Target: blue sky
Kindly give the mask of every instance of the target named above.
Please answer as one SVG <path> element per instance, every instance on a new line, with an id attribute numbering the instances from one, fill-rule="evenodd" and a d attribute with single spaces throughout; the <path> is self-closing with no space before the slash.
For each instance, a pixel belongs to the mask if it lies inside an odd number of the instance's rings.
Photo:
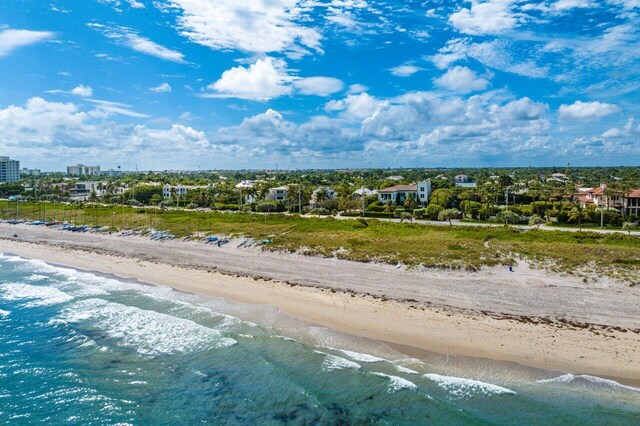
<path id="1" fill-rule="evenodd" d="M 640 0 L 487 0 L 483 1 L 273 0 L 3 0 L 0 4 L 0 152 L 21 160 L 23 166 L 57 170 L 76 162 L 128 169 L 290 168 L 479 166 L 594 165 L 638 165 L 640 161 L 640 118 L 638 105 L 640 80 Z"/>

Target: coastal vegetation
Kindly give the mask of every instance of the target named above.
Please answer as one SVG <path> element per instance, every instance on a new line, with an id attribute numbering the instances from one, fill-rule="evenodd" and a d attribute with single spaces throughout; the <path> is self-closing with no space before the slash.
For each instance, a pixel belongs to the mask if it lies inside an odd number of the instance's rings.
<path id="1" fill-rule="evenodd" d="M 303 253 L 309 255 L 330 256 L 364 262 L 375 261 L 418 267 L 477 270 L 483 267 L 515 265 L 516 260 L 523 260 L 535 267 L 582 276 L 588 281 L 591 277 L 607 276 L 635 284 L 640 270 L 640 238 L 623 232 L 607 234 L 586 231 L 580 232 L 564 232 L 533 229 L 523 231 L 516 226 L 501 225 L 487 226 L 438 226 L 359 218 L 338 220 L 333 218 L 302 217 L 296 214 L 223 212 L 107 205 L 94 203 L 21 203 L 2 201 L 0 207 L 4 219 L 15 219 L 58 221 L 102 227 L 102 232 L 130 229 L 148 230 L 153 229 L 165 230 L 180 237 L 203 237 L 209 235 L 244 237 L 270 241 L 266 249 Z"/>

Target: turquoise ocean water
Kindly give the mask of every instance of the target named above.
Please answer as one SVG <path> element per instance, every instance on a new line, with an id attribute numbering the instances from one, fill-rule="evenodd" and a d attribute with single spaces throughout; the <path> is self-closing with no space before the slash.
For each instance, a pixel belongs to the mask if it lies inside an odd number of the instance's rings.
<path id="1" fill-rule="evenodd" d="M 552 372 L 484 360 L 431 355 L 420 360 L 409 358 L 383 344 L 310 325 L 286 316 L 272 306 L 248 306 L 89 273 L 5 254 L 0 257 L 0 424 L 258 424 L 262 425 L 369 424 L 419 424 L 438 425 L 529 424 L 624 425 L 640 424 L 640 389 L 593 377 Z"/>

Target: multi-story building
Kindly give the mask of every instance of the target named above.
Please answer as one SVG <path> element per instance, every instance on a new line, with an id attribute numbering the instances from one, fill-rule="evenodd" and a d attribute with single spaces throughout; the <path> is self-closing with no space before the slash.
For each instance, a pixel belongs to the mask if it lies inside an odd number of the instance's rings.
<path id="1" fill-rule="evenodd" d="M 281 187 L 270 188 L 267 197 L 268 200 L 275 201 L 280 201 L 285 202 L 288 197 L 289 190 L 287 186 L 279 186 Z"/>
<path id="2" fill-rule="evenodd" d="M 77 164 L 72 166 L 67 166 L 67 174 L 77 176 L 94 176 L 100 174 L 100 166 L 86 166 L 82 164 Z"/>
<path id="3" fill-rule="evenodd" d="M 422 206 L 427 204 L 432 190 L 431 181 L 427 180 L 411 185 L 398 185 L 383 189 L 378 191 L 378 198 L 380 202 L 385 203 L 389 201 L 398 205 L 403 204 L 406 199 L 412 194 L 418 205 Z"/>
<path id="4" fill-rule="evenodd" d="M 12 160 L 6 156 L 0 156 L 0 182 L 16 182 L 20 180 L 20 163 L 16 160 Z"/>
<path id="5" fill-rule="evenodd" d="M 22 168 L 20 174 L 21 172 L 21 177 L 28 176 L 34 176 L 32 177 L 40 176 L 41 174 L 41 170 L 39 169 L 34 169 Z"/>

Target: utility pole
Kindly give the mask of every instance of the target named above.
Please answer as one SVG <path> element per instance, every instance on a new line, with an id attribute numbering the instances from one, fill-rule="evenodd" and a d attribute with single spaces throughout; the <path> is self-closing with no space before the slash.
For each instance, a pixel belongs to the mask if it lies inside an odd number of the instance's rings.
<path id="1" fill-rule="evenodd" d="M 299 183 L 298 188 L 298 202 L 299 212 L 300 216 L 302 214 L 301 205 L 301 183 Z"/>
<path id="2" fill-rule="evenodd" d="M 362 192 L 361 196 L 362 200 L 362 215 L 364 218 L 365 210 L 365 188 L 364 183 L 362 187 Z"/>

